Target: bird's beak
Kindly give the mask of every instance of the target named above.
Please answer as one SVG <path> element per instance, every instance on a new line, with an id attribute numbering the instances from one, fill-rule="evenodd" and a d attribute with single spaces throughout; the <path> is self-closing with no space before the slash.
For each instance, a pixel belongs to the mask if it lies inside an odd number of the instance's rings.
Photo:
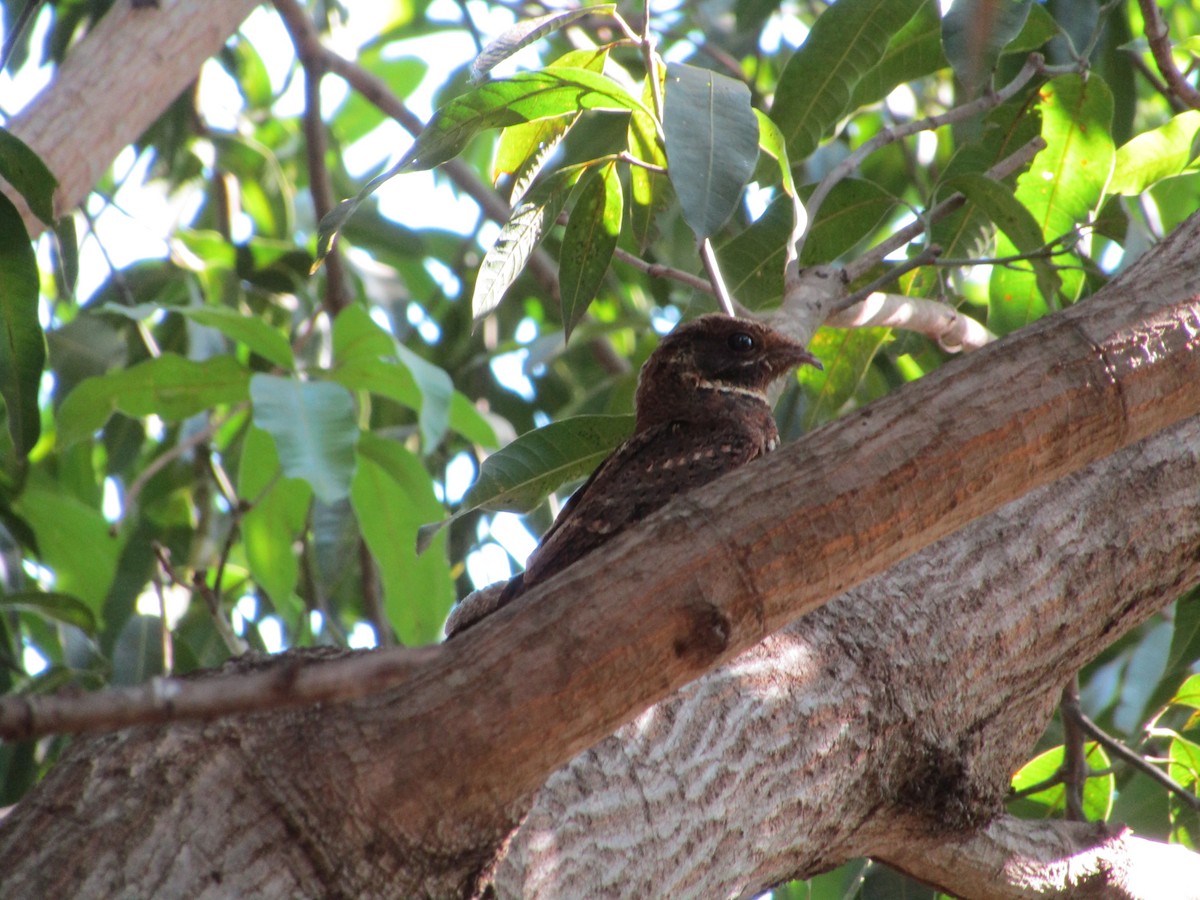
<path id="1" fill-rule="evenodd" d="M 798 342 L 777 332 L 772 335 L 774 339 L 768 350 L 772 369 L 777 372 L 782 373 L 801 365 L 809 365 L 823 371 L 823 366 L 819 359 Z"/>

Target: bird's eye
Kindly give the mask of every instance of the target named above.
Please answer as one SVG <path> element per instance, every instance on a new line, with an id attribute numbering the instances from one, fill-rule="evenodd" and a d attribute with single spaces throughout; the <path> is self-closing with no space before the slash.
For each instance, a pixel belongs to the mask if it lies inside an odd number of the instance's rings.
<path id="1" fill-rule="evenodd" d="M 745 353 L 755 349 L 756 344 L 753 336 L 746 332 L 735 332 L 729 336 L 727 342 L 730 349 L 739 353 Z"/>

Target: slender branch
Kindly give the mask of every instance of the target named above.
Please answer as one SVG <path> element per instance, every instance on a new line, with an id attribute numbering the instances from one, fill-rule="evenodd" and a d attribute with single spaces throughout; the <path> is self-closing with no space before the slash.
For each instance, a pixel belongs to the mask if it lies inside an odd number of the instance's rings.
<path id="1" fill-rule="evenodd" d="M 841 328 L 894 327 L 922 334 L 937 342 L 942 349 L 950 353 L 975 351 L 996 339 L 984 325 L 944 302 L 894 294 L 874 293 L 850 307 L 835 313 L 826 320 L 825 325 Z"/>
<path id="2" fill-rule="evenodd" d="M 275 5 L 291 38 L 303 69 L 305 98 L 303 121 L 310 194 L 312 198 L 315 218 L 319 221 L 333 208 L 332 184 L 326 161 L 327 143 L 325 126 L 321 114 L 320 84 L 327 70 L 324 49 L 310 23 L 307 15 L 294 0 L 280 0 Z M 332 319 L 350 303 L 344 269 L 338 248 L 334 245 L 325 259 L 326 285 L 323 307 Z"/>
<path id="3" fill-rule="evenodd" d="M 915 256 L 901 261 L 863 287 L 856 290 L 833 307 L 835 313 L 850 307 L 874 293 L 884 285 L 900 277 L 907 272 L 925 265 L 930 265 L 935 263 L 941 253 L 941 248 L 937 245 L 930 245 Z"/>
<path id="4" fill-rule="evenodd" d="M 718 262 L 710 239 L 706 237 L 699 242 L 699 251 L 711 284 L 711 291 L 715 294 L 722 309 L 729 316 L 737 316 L 733 300 L 724 281 L 720 271 Z"/>
<path id="5" fill-rule="evenodd" d="M 1168 35 L 1168 28 L 1162 17 L 1155 0 L 1137 0 L 1144 19 L 1144 31 L 1157 66 L 1172 93 L 1188 106 L 1194 109 L 1200 109 L 1200 92 L 1190 84 L 1176 66 L 1172 56 L 1172 48 Z"/>
<path id="6" fill-rule="evenodd" d="M 880 148 L 917 133 L 938 128 L 974 117 L 1005 102 L 1019 91 L 1042 69 L 1044 61 L 1039 54 L 1031 54 L 1018 74 L 1000 90 L 988 93 L 975 100 L 949 110 L 941 114 L 927 117 L 885 130 L 863 144 L 830 170 L 817 186 L 807 202 L 807 209 L 809 225 L 796 250 L 797 258 L 801 256 L 804 244 L 817 218 L 820 207 L 834 187 L 858 168 L 865 159 Z"/>
<path id="7" fill-rule="evenodd" d="M 1111 755 L 1117 757 L 1179 797 L 1183 802 L 1194 810 L 1200 810 L 1200 797 L 1193 794 L 1152 763 L 1130 748 L 1098 727 L 1082 710 L 1077 701 L 1071 703 L 1064 697 L 1061 710 L 1065 721 L 1069 716 L 1075 721 L 1082 732 L 1105 748 Z"/>
<path id="8" fill-rule="evenodd" d="M 900 229 L 846 265 L 845 272 L 848 282 L 860 277 L 877 264 L 921 234 L 931 225 L 947 217 L 966 203 L 965 195 L 956 193 L 933 207 L 921 218 Z M 1046 145 L 1045 140 L 1038 135 L 1022 147 L 987 170 L 984 175 L 995 180 L 1002 180 L 1029 163 Z"/>
<path id="9" fill-rule="evenodd" d="M 216 631 L 231 654 L 238 657 L 247 651 L 248 646 L 233 630 L 229 622 L 220 611 L 219 595 L 205 583 L 203 573 L 197 570 L 188 584 L 178 575 L 171 563 L 170 551 L 155 540 L 152 548 L 161 569 L 176 585 L 189 587 L 193 593 L 200 596 L 208 610 Z M 165 679 L 154 679 L 151 683 L 163 681 Z"/>
<path id="10" fill-rule="evenodd" d="M 182 439 L 151 461 L 147 465 L 130 484 L 123 499 L 121 515 L 113 525 L 114 529 L 123 521 L 129 510 L 134 506 L 147 483 L 167 465 L 191 450 L 211 439 L 216 432 L 227 421 L 228 417 L 213 416 L 204 427 L 186 438 Z M 243 403 L 231 408 L 229 416 L 248 408 L 249 403 Z"/>
<path id="11" fill-rule="evenodd" d="M 1062 779 L 1065 791 L 1066 819 L 1074 821 L 1087 821 L 1083 808 L 1083 789 L 1088 776 L 1085 748 L 1084 733 L 1075 714 L 1069 714 L 1065 711 L 1079 712 L 1079 696 L 1078 675 L 1076 674 L 1063 689 L 1061 703 L 1064 713 L 1062 717 L 1064 729 L 1064 753 L 1062 771 Z"/>

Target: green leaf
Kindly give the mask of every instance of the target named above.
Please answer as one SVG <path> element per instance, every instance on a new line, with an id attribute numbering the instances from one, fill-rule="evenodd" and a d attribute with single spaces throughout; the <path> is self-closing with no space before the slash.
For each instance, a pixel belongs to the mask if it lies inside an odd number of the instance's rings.
<path id="1" fill-rule="evenodd" d="M 484 460 L 477 480 L 465 496 L 459 509 L 450 518 L 423 526 L 418 536 L 418 550 L 422 551 L 442 528 L 466 513 L 477 510 L 528 512 L 534 509 L 553 491 L 565 482 L 590 474 L 632 431 L 634 416 L 587 415 L 569 418 L 526 433 Z"/>
<path id="2" fill-rule="evenodd" d="M 129 306 L 113 303 L 106 303 L 96 308 L 96 312 L 120 316 L 139 322 L 164 312 L 179 314 L 204 326 L 214 328 L 233 341 L 242 343 L 255 353 L 281 368 L 294 369 L 295 362 L 291 347 L 282 333 L 256 317 L 243 314 L 231 308 L 207 306 L 177 306 L 146 303 Z"/>
<path id="3" fill-rule="evenodd" d="M 64 491 L 29 485 L 13 504 L 14 511 L 29 524 L 36 536 L 41 562 L 54 572 L 54 591 L 78 597 L 95 614 L 99 612 L 114 578 L 123 541 L 110 533 L 109 525 L 100 513 Z"/>
<path id="4" fill-rule="evenodd" d="M 41 159 L 39 155 L 8 130 L 0 128 L 0 177 L 7 181 L 24 199 L 33 213 L 45 224 L 53 226 L 55 218 L 53 203 L 54 192 L 58 185 L 57 180 Z"/>
<path id="5" fill-rule="evenodd" d="M 1187 678 L 1169 702 L 1174 705 L 1181 705 L 1200 710 L 1200 674 L 1193 674 Z"/>
<path id="6" fill-rule="evenodd" d="M 780 170 L 781 182 L 785 192 L 790 196 L 795 195 L 795 186 L 791 171 L 791 165 L 788 158 L 786 144 L 783 134 L 770 117 L 757 109 L 752 109 L 758 123 L 758 141 L 760 150 L 776 160 Z"/>
<path id="7" fill-rule="evenodd" d="M 1022 32 L 1033 0 L 956 0 L 942 21 L 942 35 L 945 54 L 969 96 L 975 95 L 993 72 L 1004 48 Z"/>
<path id="8" fill-rule="evenodd" d="M 446 372 L 397 342 L 388 332 L 372 320 L 368 312 L 360 306 L 349 306 L 334 321 L 333 336 L 335 368 L 327 374 L 330 379 L 352 390 L 364 390 L 390 399 L 417 412 L 424 450 L 429 453 L 441 442 L 449 423 L 450 407 L 454 391 L 452 381 Z"/>
<path id="9" fill-rule="evenodd" d="M 1090 73 L 1086 81 L 1077 75 L 1059 76 L 1040 89 L 1038 107 L 1041 117 L 1041 134 L 1047 144 L 1017 181 L 1016 197 L 1030 212 L 1048 243 L 1069 233 L 1100 205 L 1113 169 L 1115 151 L 1110 132 L 1113 110 L 1112 94 L 1097 73 Z M 1001 336 L 1043 315 L 1058 298 L 1042 296 L 1035 273 L 996 266 L 989 285 L 989 328 Z M 997 242 L 997 255 L 1006 256 L 1018 252 L 1012 242 L 1003 236 Z M 1077 286 L 1080 276 L 1075 272 L 1071 277 Z"/>
<path id="10" fill-rule="evenodd" d="M 770 114 L 786 138 L 790 157 L 796 164 L 806 159 L 849 110 L 852 95 L 859 81 L 874 68 L 884 56 L 893 36 L 900 32 L 919 9 L 924 0 L 840 0 L 825 9 L 815 22 L 804 43 L 791 57 L 780 76 Z"/>
<path id="11" fill-rule="evenodd" d="M 508 288 L 516 281 L 533 252 L 556 222 L 575 184 L 587 169 L 583 166 L 572 166 L 550 174 L 526 196 L 513 212 L 485 257 L 476 278 L 472 299 L 472 314 L 476 321 L 486 317 L 498 306 Z"/>
<path id="12" fill-rule="evenodd" d="M 734 297 L 752 309 L 758 309 L 777 301 L 782 295 L 788 242 L 793 240 L 796 217 L 793 200 L 785 195 L 776 198 L 757 221 L 718 248 L 718 255 L 727 284 Z M 805 265 L 833 261 L 864 239 L 895 204 L 894 198 L 876 184 L 856 179 L 843 179 L 831 192 L 824 203 L 806 241 L 801 262 Z M 807 186 L 800 193 L 811 192 L 812 186 Z"/>
<path id="13" fill-rule="evenodd" d="M 564 337 L 568 339 L 572 330 L 582 318 L 598 291 L 609 266 L 620 232 L 623 209 L 621 186 L 615 163 L 611 162 L 588 174 L 577 191 L 577 198 L 566 227 L 560 252 L 559 277 Z"/>
<path id="14" fill-rule="evenodd" d="M 97 633 L 97 618 L 95 612 L 75 596 L 59 592 L 24 591 L 0 596 L 0 611 L 33 613 L 50 622 L 71 625 L 92 636 Z"/>
<path id="15" fill-rule="evenodd" d="M 307 382 L 257 373 L 249 380 L 254 423 L 274 438 L 283 472 L 290 477 L 303 479 L 311 485 L 316 496 L 322 503 L 331 504 L 348 496 L 355 463 L 354 448 L 359 433 L 353 399 L 342 386 L 326 382 Z"/>
<path id="16" fill-rule="evenodd" d="M 548 34 L 565 27 L 582 18 L 592 15 L 610 15 L 615 9 L 615 4 L 600 4 L 593 6 L 567 10 L 519 21 L 486 47 L 473 62 L 471 68 L 471 80 L 477 82 L 499 63 Z"/>
<path id="17" fill-rule="evenodd" d="M 514 179 L 509 201 L 514 204 L 519 203 L 542 169 L 546 161 L 552 156 L 568 133 L 580 120 L 583 113 L 522 123 L 503 129 L 497 142 L 492 171 L 493 182 L 498 182 L 503 175 L 510 175 Z M 602 74 L 608 55 L 607 47 L 570 51 L 551 63 L 551 67 L 577 67 Z"/>
<path id="18" fill-rule="evenodd" d="M 313 492 L 305 480 L 280 477 L 281 468 L 274 441 L 264 430 L 252 427 L 247 430 L 239 466 L 238 494 L 243 500 L 252 504 L 241 520 L 241 535 L 248 568 L 255 581 L 278 608 L 286 608 L 299 576 L 299 556 L 294 549 L 294 544 L 304 530 Z"/>
<path id="19" fill-rule="evenodd" d="M 664 102 L 664 129 L 670 179 L 680 202 L 684 218 L 699 239 L 709 237 L 727 221 L 739 204 L 743 190 L 752 175 L 757 158 L 758 123 L 751 106 L 749 89 L 744 83 L 708 70 L 672 62 L 668 65 Z"/>
<path id="20" fill-rule="evenodd" d="M 1190 787 L 1200 781 L 1200 745 L 1177 735 L 1170 742 L 1168 753 L 1170 761 L 1168 768 L 1168 775 L 1179 784 L 1186 788 Z"/>
<path id="21" fill-rule="evenodd" d="M 638 250 L 643 252 L 653 238 L 656 229 L 655 216 L 667 206 L 671 194 L 670 181 L 666 174 L 668 162 L 660 137 L 658 125 L 653 117 L 641 111 L 633 111 L 628 126 L 628 151 L 633 158 L 647 165 L 629 165 L 630 230 Z M 646 82 L 642 100 L 649 104 L 652 100 L 651 85 Z M 656 77 L 661 68 L 656 67 L 652 77 Z"/>
<path id="22" fill-rule="evenodd" d="M 1189 110 L 1175 116 L 1162 126 L 1138 135 L 1117 149 L 1112 180 L 1108 188 L 1108 193 L 1132 196 L 1139 195 L 1158 183 L 1187 171 L 1200 154 L 1200 111 Z"/>
<path id="23" fill-rule="evenodd" d="M 1034 254 L 1043 249 L 1046 244 L 1041 229 L 1029 211 L 1017 198 L 1009 187 L 980 173 L 965 173 L 948 179 L 944 185 L 950 190 L 960 192 L 1001 229 L 1011 245 L 1021 254 Z M 1055 296 L 1061 285 L 1061 278 L 1046 258 L 1031 258 L 1027 264 L 1036 274 L 1038 287 L 1043 297 Z"/>
<path id="24" fill-rule="evenodd" d="M 218 405 L 242 402 L 248 398 L 249 373 L 231 356 L 218 356 L 202 361 L 189 360 L 172 353 L 165 353 L 159 357 L 147 360 L 132 367 L 85 380 L 68 394 L 58 412 L 58 445 L 67 447 L 90 436 L 104 425 L 113 413 L 119 411 L 135 419 L 154 414 L 172 423 Z"/>
<path id="25" fill-rule="evenodd" d="M 22 457 L 26 457 L 40 437 L 40 415 L 38 407 L 38 391 L 45 362 L 45 346 L 38 315 L 39 279 L 36 256 L 19 212 L 6 195 L 0 193 L 0 319 L 4 327 L 0 345 L 0 392 L 7 407 L 8 428 L 16 451 Z"/>
<path id="26" fill-rule="evenodd" d="M 890 40 L 883 56 L 855 85 L 848 108 L 855 109 L 881 101 L 896 87 L 929 75 L 948 65 L 942 47 L 942 24 L 937 0 L 924 0 L 916 13 Z"/>
<path id="27" fill-rule="evenodd" d="M 867 375 L 872 361 L 877 353 L 891 338 L 891 330 L 885 328 L 843 329 L 819 328 L 809 348 L 822 362 L 824 370 L 804 369 L 802 377 L 812 399 L 804 412 L 803 429 L 807 432 L 834 418 L 849 399 L 855 396 Z"/>
<path id="28" fill-rule="evenodd" d="M 431 168 L 456 156 L 472 138 L 486 130 L 558 116 L 572 115 L 586 109 L 615 111 L 644 109 L 641 103 L 630 95 L 616 82 L 606 76 L 575 67 L 553 67 L 536 72 L 520 73 L 508 79 L 489 82 L 455 98 L 438 110 L 409 151 L 395 166 L 373 179 L 351 200 L 343 201 L 322 219 L 318 226 L 317 265 L 324 258 L 345 221 L 363 201 L 381 185 L 401 173 Z"/>
<path id="29" fill-rule="evenodd" d="M 112 684 L 128 686 L 141 683 L 164 672 L 162 621 L 156 616 L 134 615 L 124 625 L 114 647 L 112 662 Z"/>
<path id="30" fill-rule="evenodd" d="M 282 333 L 257 317 L 246 315 L 226 307 L 191 306 L 187 307 L 166 307 L 167 311 L 182 315 L 200 324 L 217 329 L 231 340 L 242 343 L 250 350 L 278 367 L 291 370 L 296 365 L 290 344 Z"/>
<path id="31" fill-rule="evenodd" d="M 1082 802 L 1087 819 L 1093 821 L 1106 821 L 1110 813 L 1115 787 L 1115 776 L 1109 771 L 1111 764 L 1107 755 L 1097 742 L 1089 742 L 1084 745 L 1085 760 L 1090 770 L 1108 773 L 1090 777 L 1084 783 Z M 1060 745 L 1038 755 L 1023 766 L 1012 778 L 1013 791 L 1021 791 L 1046 781 L 1060 772 L 1064 761 L 1064 747 Z M 1030 795 L 1023 799 L 1043 808 L 1044 814 L 1048 816 L 1064 809 L 1066 795 L 1064 786 L 1060 783 Z"/>
<path id="32" fill-rule="evenodd" d="M 359 441 L 357 467 L 351 488 L 351 502 L 367 546 L 379 567 L 388 617 L 402 642 L 408 645 L 426 644 L 440 639 L 442 625 L 454 601 L 454 587 L 445 556 L 444 535 L 436 552 L 417 557 L 416 541 L 419 524 L 441 513 L 441 507 L 434 494 L 431 479 L 419 460 L 397 443 L 364 432 Z"/>
<path id="33" fill-rule="evenodd" d="M 468 397 L 456 389 L 450 399 L 448 420 L 450 429 L 466 438 L 472 443 L 494 450 L 498 445 L 498 439 L 493 426 L 487 419 L 474 405 Z"/>

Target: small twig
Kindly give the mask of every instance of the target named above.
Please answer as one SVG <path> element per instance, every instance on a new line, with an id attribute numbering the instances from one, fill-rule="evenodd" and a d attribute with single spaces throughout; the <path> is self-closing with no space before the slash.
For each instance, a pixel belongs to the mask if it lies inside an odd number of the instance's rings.
<path id="1" fill-rule="evenodd" d="M 1005 102 L 1019 91 L 1042 69 L 1044 61 L 1040 55 L 1032 53 L 1018 74 L 1009 83 L 999 90 L 987 93 L 979 98 L 951 109 L 941 114 L 927 117 L 884 130 L 857 148 L 829 171 L 813 191 L 806 204 L 809 226 L 796 249 L 797 258 L 801 257 L 804 244 L 816 221 L 820 207 L 834 186 L 854 172 L 868 156 L 884 146 L 923 131 L 932 130 L 973 117 Z"/>
<path id="2" fill-rule="evenodd" d="M 907 272 L 925 265 L 933 264 L 941 254 L 941 248 L 937 245 L 931 245 L 915 256 L 898 262 L 886 272 L 852 293 L 834 306 L 833 313 L 840 312 L 859 302 L 879 290 L 882 286 L 895 280 Z"/>
<path id="3" fill-rule="evenodd" d="M 278 0 L 275 5 L 291 38 L 304 72 L 305 103 L 303 121 L 310 194 L 312 198 L 315 218 L 319 221 L 333 208 L 332 183 L 326 163 L 327 143 L 325 125 L 321 116 L 320 84 L 327 70 L 325 52 L 305 13 L 294 0 Z M 350 303 L 340 255 L 334 245 L 324 261 L 326 272 L 326 286 L 323 307 L 332 319 Z"/>
<path id="4" fill-rule="evenodd" d="M 699 251 L 712 287 L 712 291 L 716 296 L 721 307 L 726 314 L 732 317 L 737 315 L 733 299 L 730 295 L 722 277 L 713 247 L 710 239 L 706 237 L 699 242 Z"/>
<path id="5" fill-rule="evenodd" d="M 228 416 L 222 417 L 213 415 L 203 428 L 186 438 L 181 440 L 151 461 L 130 484 L 123 498 L 121 514 L 111 528 L 116 529 L 124 519 L 131 508 L 135 506 L 140 494 L 148 482 L 166 466 L 187 452 L 208 441 L 227 420 Z M 230 416 L 248 407 L 249 403 L 242 403 L 230 409 Z"/>
<path id="6" fill-rule="evenodd" d="M 857 279 L 892 253 L 904 246 L 924 232 L 926 228 L 950 215 L 966 203 L 965 195 L 956 193 L 933 207 L 921 218 L 900 229 L 845 266 L 845 273 L 849 282 Z M 1025 165 L 1046 146 L 1045 140 L 1038 135 L 1012 154 L 985 171 L 986 176 L 995 180 L 1002 180 Z"/>
<path id="7" fill-rule="evenodd" d="M 152 573 L 152 581 L 158 601 L 160 624 L 160 636 L 163 658 L 163 674 L 168 676 L 173 673 L 174 663 L 173 642 L 171 632 L 167 622 L 167 614 L 166 603 L 161 566 Z M 160 548 L 156 547 L 156 552 Z"/>
<path id="8" fill-rule="evenodd" d="M 1200 93 L 1185 78 L 1176 66 L 1172 57 L 1172 48 L 1168 36 L 1168 28 L 1154 0 L 1137 0 L 1144 19 L 1144 31 L 1152 53 L 1159 70 L 1170 89 L 1180 100 L 1192 109 L 1200 109 Z"/>
<path id="9" fill-rule="evenodd" d="M 1043 780 L 1034 784 L 1018 790 L 1012 790 L 1009 794 L 1010 798 L 1018 799 L 1031 796 L 1057 786 L 1061 784 L 1063 779 L 1061 770 L 1054 773 Z"/>
<path id="10" fill-rule="evenodd" d="M 365 541 L 360 538 L 358 542 L 359 567 L 361 575 L 363 606 L 367 618 L 375 629 L 378 646 L 394 646 L 396 642 L 381 598 L 374 560 Z"/>
<path id="11" fill-rule="evenodd" d="M 1183 802 L 1194 810 L 1200 810 L 1200 797 L 1193 794 L 1152 763 L 1130 748 L 1098 727 L 1082 710 L 1076 702 L 1073 706 L 1065 701 L 1060 708 L 1065 718 L 1069 716 L 1074 718 L 1078 726 L 1086 735 L 1106 749 L 1112 756 L 1117 757 L 1179 797 Z"/>
<path id="12" fill-rule="evenodd" d="M 235 657 L 247 652 L 248 646 L 233 630 L 229 622 L 221 613 L 218 595 L 205 583 L 203 571 L 198 570 L 194 572 L 189 585 L 193 593 L 200 596 L 209 612 L 215 628 L 229 652 Z M 185 582 L 181 579 L 172 566 L 169 549 L 154 540 L 152 548 L 161 568 L 174 584 L 183 586 Z"/>
<path id="13" fill-rule="evenodd" d="M 1083 791 L 1088 774 L 1083 731 L 1077 718 L 1080 713 L 1078 679 L 1076 674 L 1063 689 L 1061 703 L 1064 732 L 1064 753 L 1062 771 L 1062 778 L 1065 791 L 1065 815 L 1069 821 L 1086 821 L 1083 805 Z"/>

